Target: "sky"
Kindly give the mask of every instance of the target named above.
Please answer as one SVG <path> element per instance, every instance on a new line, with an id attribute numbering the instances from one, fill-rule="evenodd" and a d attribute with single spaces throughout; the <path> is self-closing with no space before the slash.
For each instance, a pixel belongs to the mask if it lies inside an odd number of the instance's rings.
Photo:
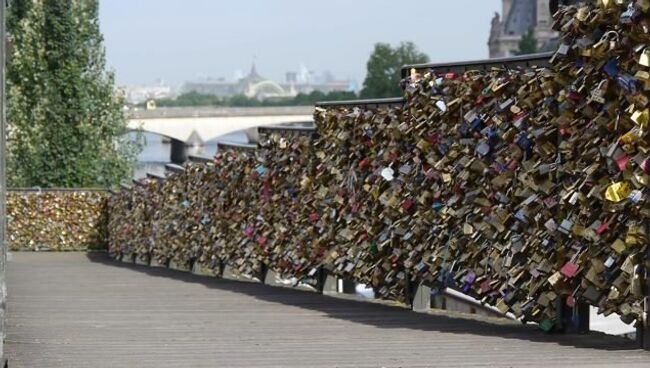
<path id="1" fill-rule="evenodd" d="M 455 61 L 487 58 L 490 22 L 495 12 L 501 9 L 502 0 L 325 0 L 100 0 L 100 22 L 105 40 L 108 67 L 115 71 L 118 85 L 150 85 L 160 79 L 172 86 L 179 86 L 185 81 L 208 77 L 233 78 L 237 70 L 248 72 L 254 60 L 260 75 L 283 82 L 286 71 L 297 71 L 302 64 L 317 72 L 329 71 L 339 79 L 354 79 L 361 85 L 365 76 L 366 63 L 375 43 L 384 41 L 394 45 L 402 41 L 412 41 L 435 62 Z"/>

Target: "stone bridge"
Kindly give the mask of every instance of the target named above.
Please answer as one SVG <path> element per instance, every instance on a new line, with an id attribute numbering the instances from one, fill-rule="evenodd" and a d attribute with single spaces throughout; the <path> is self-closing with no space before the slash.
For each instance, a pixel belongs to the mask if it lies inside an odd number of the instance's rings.
<path id="1" fill-rule="evenodd" d="M 202 107 L 180 108 L 159 108 L 152 110 L 136 110 L 128 112 L 128 127 L 133 130 L 140 130 L 170 138 L 172 140 L 171 153 L 171 162 L 182 163 L 187 159 L 186 146 L 195 146 L 228 134 L 241 131 L 245 131 L 249 142 L 257 142 L 257 127 L 284 125 L 311 125 L 313 121 L 313 106 L 290 107 L 243 107 L 232 108 Z"/>
<path id="2" fill-rule="evenodd" d="M 239 131 L 251 131 L 258 127 L 290 124 L 311 123 L 313 119 L 313 106 L 299 106 L 297 107 L 279 107 L 225 108 L 204 107 L 180 108 L 158 108 L 154 110 L 138 110 L 129 112 L 128 127 L 134 130 L 139 129 L 190 144 L 194 144 L 206 142 L 227 134 Z M 250 140 L 254 141 L 255 136 L 250 134 Z"/>

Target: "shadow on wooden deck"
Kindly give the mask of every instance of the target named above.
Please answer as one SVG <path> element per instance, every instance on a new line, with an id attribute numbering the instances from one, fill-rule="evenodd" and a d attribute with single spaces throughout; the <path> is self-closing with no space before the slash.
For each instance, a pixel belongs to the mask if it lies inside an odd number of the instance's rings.
<path id="1" fill-rule="evenodd" d="M 406 329 L 481 336 L 490 336 L 536 342 L 558 344 L 564 346 L 611 351 L 626 351 L 639 349 L 634 341 L 620 337 L 608 335 L 598 332 L 591 332 L 585 335 L 571 334 L 547 334 L 530 325 L 523 325 L 515 322 L 491 318 L 480 319 L 469 315 L 465 316 L 416 313 L 399 307 L 346 298 L 341 298 L 288 288 L 195 275 L 190 273 L 160 268 L 154 268 L 118 262 L 101 253 L 92 253 L 87 255 L 91 261 L 115 267 L 126 268 L 157 277 L 168 278 L 185 282 L 201 284 L 209 288 L 244 294 L 265 301 L 298 307 L 320 312 L 331 318 L 340 319 L 384 329 Z M 468 345 L 472 344 L 471 336 L 468 336 Z"/>

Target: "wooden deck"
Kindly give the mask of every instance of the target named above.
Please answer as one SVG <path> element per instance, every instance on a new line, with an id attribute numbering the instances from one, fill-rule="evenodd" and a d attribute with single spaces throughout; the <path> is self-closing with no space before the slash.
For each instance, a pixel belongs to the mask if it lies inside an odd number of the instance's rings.
<path id="1" fill-rule="evenodd" d="M 249 283 L 203 277 L 167 270 L 112 263 L 105 255 L 15 253 L 8 264 L 9 310 L 7 351 L 11 368 L 62 367 L 157 367 L 476 367 L 650 367 L 650 353 L 637 350 L 631 341 L 595 333 L 585 336 L 547 336 L 533 328 L 495 319 L 479 320 L 457 315 L 419 314 L 395 307 Z"/>

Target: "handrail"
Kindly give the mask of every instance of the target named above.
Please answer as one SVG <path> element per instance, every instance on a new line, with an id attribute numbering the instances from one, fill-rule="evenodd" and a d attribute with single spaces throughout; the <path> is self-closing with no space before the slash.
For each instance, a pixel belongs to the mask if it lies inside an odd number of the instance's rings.
<path id="1" fill-rule="evenodd" d="M 37 192 L 45 193 L 58 192 L 107 192 L 111 189 L 107 188 L 41 188 L 8 188 L 7 191 L 10 192 L 22 192 L 26 193 Z"/>
<path id="2" fill-rule="evenodd" d="M 316 131 L 316 128 L 313 126 L 269 126 L 265 127 L 258 127 L 258 133 L 263 134 L 273 133 L 277 132 L 281 133 L 282 132 L 287 132 L 308 133 L 312 133 Z"/>
<path id="3" fill-rule="evenodd" d="M 441 63 L 431 63 L 408 65 L 402 66 L 402 78 L 406 78 L 410 73 L 411 69 L 415 69 L 419 71 L 432 69 L 439 72 L 462 72 L 479 69 L 485 70 L 492 67 L 506 66 L 510 67 L 525 66 L 523 67 L 538 66 L 547 66 L 551 57 L 553 56 L 554 52 L 540 53 L 509 57 L 455 62 Z"/>
<path id="4" fill-rule="evenodd" d="M 135 186 L 141 187 L 145 187 L 147 185 L 141 180 L 143 179 L 133 179 L 132 181 Z"/>
<path id="5" fill-rule="evenodd" d="M 217 148 L 218 150 L 225 149 L 232 149 L 240 151 L 253 151 L 257 149 L 257 145 L 251 144 L 246 144 L 231 142 L 218 142 L 217 144 Z"/>
<path id="6" fill-rule="evenodd" d="M 165 177 L 161 175 L 153 173 L 147 173 L 147 178 L 152 179 L 161 180 L 159 181 L 165 180 Z"/>
<path id="7" fill-rule="evenodd" d="M 179 174 L 185 172 L 185 168 L 182 166 L 175 164 L 166 164 L 165 167 L 166 170 L 172 173 Z"/>
<path id="8" fill-rule="evenodd" d="M 188 158 L 189 161 L 195 163 L 211 163 L 215 160 L 213 158 L 195 155 L 189 155 Z"/>
<path id="9" fill-rule="evenodd" d="M 317 102 L 315 106 L 318 107 L 370 107 L 374 106 L 376 107 L 383 106 L 402 105 L 405 103 L 405 99 L 402 97 L 396 97 L 392 98 L 370 99 L 349 100 L 341 101 L 325 101 Z"/>
<path id="10" fill-rule="evenodd" d="M 185 118 L 191 117 L 194 118 L 208 118 L 240 116 L 252 117 L 267 116 L 299 116 L 309 114 L 310 106 L 294 106 L 248 107 L 216 107 L 206 106 L 204 107 L 160 107 L 154 110 L 147 110 L 141 109 L 128 111 L 127 115 L 129 119 L 141 120 L 150 119 Z"/>

